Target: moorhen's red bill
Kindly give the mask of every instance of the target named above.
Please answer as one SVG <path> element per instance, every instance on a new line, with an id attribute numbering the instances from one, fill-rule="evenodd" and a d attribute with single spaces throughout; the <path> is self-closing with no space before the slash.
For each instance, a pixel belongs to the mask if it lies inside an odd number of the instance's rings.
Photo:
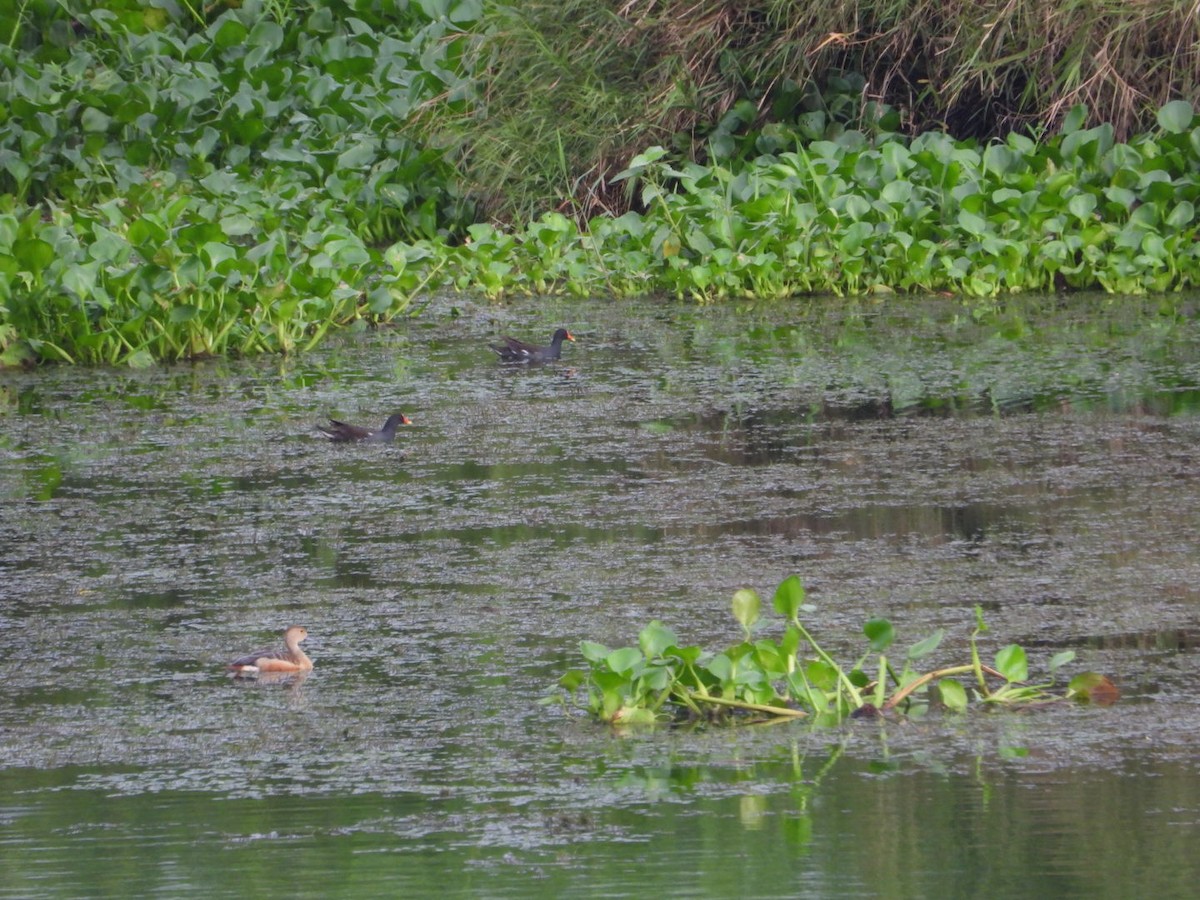
<path id="1" fill-rule="evenodd" d="M 490 345 L 503 362 L 543 362 L 560 359 L 563 341 L 565 340 L 574 342 L 575 339 L 566 328 L 559 328 L 554 333 L 549 346 L 539 346 L 520 341 L 511 337 L 503 337 L 504 344 Z"/>
<path id="2" fill-rule="evenodd" d="M 395 413 L 389 417 L 380 429 L 374 431 L 364 427 L 350 424 L 330 418 L 328 425 L 318 424 L 317 429 L 333 442 L 355 442 L 390 443 L 394 440 L 398 426 L 411 424 L 411 420 L 402 413 Z"/>

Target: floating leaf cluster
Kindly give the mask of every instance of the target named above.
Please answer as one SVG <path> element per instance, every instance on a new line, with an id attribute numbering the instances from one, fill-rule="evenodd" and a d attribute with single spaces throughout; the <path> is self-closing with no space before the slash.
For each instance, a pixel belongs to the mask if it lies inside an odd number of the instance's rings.
<path id="1" fill-rule="evenodd" d="M 945 633 L 940 629 L 907 649 L 899 666 L 887 653 L 897 637 L 890 620 L 870 619 L 862 628 L 869 646 L 852 666 L 842 666 L 819 644 L 799 614 L 812 611 L 799 578 L 791 575 L 778 586 L 772 604 L 786 622 L 780 639 L 755 638 L 754 632 L 761 624 L 761 597 L 751 589 L 737 590 L 732 599 L 732 613 L 744 631 L 743 640 L 715 654 L 695 646 L 681 646 L 675 633 L 657 620 L 640 631 L 638 646 L 612 649 L 588 640 L 580 644 L 588 669 L 571 669 L 558 680 L 559 692 L 546 702 L 578 700 L 597 719 L 621 725 L 696 720 L 743 722 L 809 717 L 821 724 L 835 724 L 847 718 L 888 714 L 922 715 L 934 702 L 960 713 L 973 701 L 991 705 L 1036 704 L 1071 698 L 1106 703 L 1116 700 L 1116 689 L 1108 679 L 1096 673 L 1082 673 L 1056 694 L 1053 678 L 1057 670 L 1074 659 L 1074 651 L 1059 652 L 1049 661 L 1050 682 L 1030 684 L 1026 651 L 1016 644 L 997 651 L 993 666 L 982 662 L 976 639 L 988 629 L 978 608 L 967 662 L 920 672 L 915 665 L 939 649 Z"/>

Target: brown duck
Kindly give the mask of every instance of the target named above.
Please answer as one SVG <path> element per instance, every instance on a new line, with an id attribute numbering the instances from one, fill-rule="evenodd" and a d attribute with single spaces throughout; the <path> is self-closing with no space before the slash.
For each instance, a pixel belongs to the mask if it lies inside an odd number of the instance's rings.
<path id="1" fill-rule="evenodd" d="M 239 675 L 252 675 L 262 673 L 293 673 L 310 671 L 313 667 L 312 661 L 300 648 L 299 644 L 307 638 L 308 632 L 304 626 L 291 626 L 284 631 L 284 649 L 261 650 L 236 659 L 226 667 Z"/>

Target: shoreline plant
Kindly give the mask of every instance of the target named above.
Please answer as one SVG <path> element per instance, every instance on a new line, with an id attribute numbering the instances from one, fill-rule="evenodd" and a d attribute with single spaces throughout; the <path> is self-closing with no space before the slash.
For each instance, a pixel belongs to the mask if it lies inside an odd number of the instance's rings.
<path id="1" fill-rule="evenodd" d="M 637 647 L 611 648 L 585 639 L 579 648 L 589 667 L 566 671 L 545 703 L 577 704 L 598 720 L 619 726 L 705 721 L 723 724 L 744 724 L 787 719 L 806 719 L 827 727 L 851 718 L 892 714 L 914 717 L 925 715 L 933 704 L 959 714 L 974 705 L 1013 708 L 1072 700 L 1108 704 L 1117 700 L 1117 690 L 1107 677 L 1089 671 L 1073 676 L 1064 688 L 1057 685 L 1056 672 L 1075 658 L 1073 650 L 1057 653 L 1048 661 L 1048 681 L 1030 683 L 1026 650 L 1014 643 L 998 650 L 991 665 L 982 661 L 978 640 L 988 629 L 978 605 L 975 610 L 976 624 L 969 640 L 969 661 L 920 672 L 915 665 L 938 650 L 945 633 L 940 629 L 905 650 L 900 661 L 888 653 L 897 636 L 890 620 L 873 618 L 862 627 L 869 646 L 853 664 L 843 666 L 821 645 L 799 615 L 813 611 L 798 575 L 781 581 L 773 597 L 773 607 L 786 621 L 779 639 L 754 636 L 764 625 L 760 595 L 750 589 L 737 590 L 732 599 L 732 613 L 744 633 L 741 641 L 716 653 L 680 643 L 675 632 L 656 620 L 641 630 Z"/>
<path id="2" fill-rule="evenodd" d="M 811 294 L 854 295 L 941 291 L 981 300 L 1009 293 L 1097 289 L 1116 294 L 1168 293 L 1200 286 L 1200 247 L 1196 206 L 1200 199 L 1200 127 L 1190 103 L 1175 100 L 1158 111 L 1159 130 L 1117 143 L 1111 125 L 1086 126 L 1086 110 L 1078 106 L 1067 118 L 1062 133 L 1040 140 L 1018 134 L 986 144 L 929 131 L 914 138 L 849 130 L 814 140 L 803 130 L 763 132 L 757 139 L 759 154 L 745 162 L 677 163 L 662 146 L 643 151 L 618 177 L 637 191 L 645 212 L 593 218 L 584 229 L 563 213 L 549 213 L 513 231 L 486 224 L 472 225 L 462 246 L 398 243 L 386 252 L 402 283 L 480 291 L 494 299 L 509 293 L 665 295 L 705 302 L 735 298 L 780 298 Z"/>

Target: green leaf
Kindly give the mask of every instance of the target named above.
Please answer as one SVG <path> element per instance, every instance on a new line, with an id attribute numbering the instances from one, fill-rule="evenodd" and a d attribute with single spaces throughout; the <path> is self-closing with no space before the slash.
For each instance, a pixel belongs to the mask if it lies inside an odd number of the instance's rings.
<path id="1" fill-rule="evenodd" d="M 965 690 L 959 682 L 950 678 L 943 678 L 937 682 L 937 688 L 942 702 L 948 709 L 958 712 L 964 711 L 968 705 L 968 698 Z"/>
<path id="2" fill-rule="evenodd" d="M 82 129 L 86 132 L 105 132 L 108 128 L 112 118 L 99 110 L 92 107 L 88 107 L 83 110 L 81 118 L 81 123 Z"/>
<path id="3" fill-rule="evenodd" d="M 1193 204 L 1187 200 L 1181 200 L 1172 210 L 1168 215 L 1164 223 L 1173 229 L 1182 229 L 1190 225 L 1195 220 L 1195 209 Z"/>
<path id="4" fill-rule="evenodd" d="M 836 688 L 839 673 L 836 668 L 821 660 L 812 660 L 805 668 L 805 675 L 810 683 L 824 690 L 829 691 Z"/>
<path id="5" fill-rule="evenodd" d="M 876 652 L 882 652 L 894 641 L 895 631 L 889 620 L 882 618 L 867 620 L 863 627 L 864 633 L 870 642 L 871 649 Z"/>
<path id="6" fill-rule="evenodd" d="M 732 611 L 735 618 L 744 628 L 750 628 L 760 617 L 761 602 L 758 593 L 751 589 L 740 589 L 734 593 L 732 600 Z"/>
<path id="7" fill-rule="evenodd" d="M 773 599 L 773 607 L 779 614 L 794 620 L 805 603 L 805 591 L 800 578 L 796 575 L 792 575 L 783 580 L 776 589 Z"/>
<path id="8" fill-rule="evenodd" d="M 678 641 L 677 637 L 674 632 L 659 621 L 653 619 L 639 634 L 638 642 L 642 652 L 648 659 L 660 656 L 668 649 L 676 646 Z"/>
<path id="9" fill-rule="evenodd" d="M 693 664 L 703 655 L 702 647 L 694 646 L 690 646 L 681 648 L 673 645 L 669 650 L 668 656 L 675 657 L 686 663 Z"/>
<path id="10" fill-rule="evenodd" d="M 987 220 L 980 216 L 963 209 L 958 212 L 958 223 L 961 228 L 971 236 L 978 237 L 988 232 L 989 228 Z"/>
<path id="11" fill-rule="evenodd" d="M 12 248 L 12 254 L 25 270 L 38 274 L 54 260 L 56 256 L 53 245 L 43 240 L 35 238 L 23 238 L 14 241 Z"/>
<path id="12" fill-rule="evenodd" d="M 1058 653 L 1053 656 L 1049 663 L 1050 672 L 1054 672 L 1063 666 L 1071 662 L 1075 659 L 1076 655 L 1075 651 L 1071 650 L 1067 650 Z"/>
<path id="13" fill-rule="evenodd" d="M 610 649 L 603 645 L 592 641 L 584 640 L 580 642 L 580 653 L 589 661 L 595 663 L 602 661 L 610 654 Z"/>
<path id="14" fill-rule="evenodd" d="M 1026 654 L 1023 648 L 1015 644 L 1011 644 L 998 651 L 995 658 L 996 667 L 1008 682 L 1023 681 L 1028 678 L 1028 668 Z"/>
<path id="15" fill-rule="evenodd" d="M 1081 193 L 1073 196 L 1068 202 L 1068 210 L 1079 219 L 1086 219 L 1090 217 L 1095 209 L 1096 205 L 1096 199 L 1095 195 L 1087 193 Z"/>
<path id="16" fill-rule="evenodd" d="M 716 678 L 719 683 L 726 684 L 730 681 L 733 670 L 733 665 L 732 661 L 726 654 L 722 653 L 715 656 L 703 667 Z"/>
<path id="17" fill-rule="evenodd" d="M 208 32 L 212 41 L 219 49 L 224 50 L 235 46 L 239 46 L 245 42 L 248 32 L 248 28 L 230 14 L 226 13 L 221 15 L 218 20 L 209 27 Z"/>
<path id="18" fill-rule="evenodd" d="M 1086 122 L 1088 111 L 1086 104 L 1078 104 L 1072 108 L 1064 119 L 1061 131 L 1064 135 L 1070 134 L 1078 131 L 1082 128 Z"/>
<path id="19" fill-rule="evenodd" d="M 605 658 L 605 662 L 613 672 L 626 677 L 630 676 L 634 670 L 643 660 L 643 655 L 638 648 L 627 647 L 613 651 Z"/>
<path id="20" fill-rule="evenodd" d="M 584 670 L 576 669 L 571 669 L 564 673 L 558 680 L 559 685 L 569 691 L 574 691 L 586 682 L 587 678 L 587 674 Z"/>
<path id="21" fill-rule="evenodd" d="M 945 633 L 944 629 L 939 628 L 932 634 L 928 637 L 911 646 L 907 652 L 907 659 L 911 661 L 920 659 L 930 654 L 940 645 Z"/>
<path id="22" fill-rule="evenodd" d="M 1190 129 L 1194 113 L 1192 106 L 1187 100 L 1175 100 L 1167 103 L 1157 112 L 1157 121 L 1164 130 L 1172 134 L 1181 134 Z"/>
<path id="23" fill-rule="evenodd" d="M 348 149 L 339 154 L 336 161 L 336 169 L 340 171 L 361 169 L 371 163 L 376 159 L 378 148 L 377 142 L 369 139 L 359 139 Z"/>

